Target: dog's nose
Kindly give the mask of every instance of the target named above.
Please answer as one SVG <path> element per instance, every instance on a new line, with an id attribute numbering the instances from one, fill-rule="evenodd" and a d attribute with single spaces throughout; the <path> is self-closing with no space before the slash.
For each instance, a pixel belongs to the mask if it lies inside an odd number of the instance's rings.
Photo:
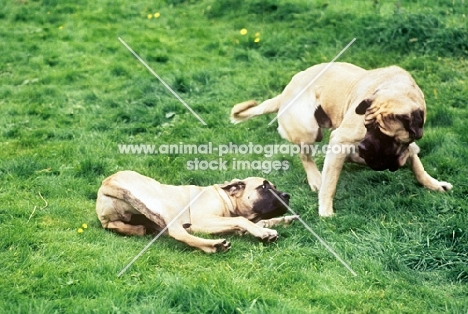
<path id="1" fill-rule="evenodd" d="M 281 193 L 280 197 L 281 195 L 281 197 L 289 200 L 290 199 L 290 195 L 286 193 Z"/>

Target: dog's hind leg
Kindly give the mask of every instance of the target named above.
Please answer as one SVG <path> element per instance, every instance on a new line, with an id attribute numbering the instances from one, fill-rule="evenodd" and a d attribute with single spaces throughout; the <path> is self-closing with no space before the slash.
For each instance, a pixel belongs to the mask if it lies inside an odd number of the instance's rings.
<path id="1" fill-rule="evenodd" d="M 319 190 L 321 186 L 322 182 L 321 174 L 316 165 L 310 154 L 300 152 L 300 158 L 307 175 L 307 180 L 311 190 L 315 192 Z"/>
<path id="2" fill-rule="evenodd" d="M 141 236 L 146 234 L 146 229 L 144 225 L 132 222 L 132 218 L 135 214 L 139 214 L 131 205 L 124 201 L 104 194 L 101 189 L 98 192 L 98 196 L 96 204 L 96 211 L 103 228 L 108 229 L 124 235 L 139 235 Z"/>
<path id="3" fill-rule="evenodd" d="M 105 226 L 103 224 L 103 227 L 124 235 L 135 235 L 142 236 L 146 234 L 146 230 L 144 226 L 142 225 L 131 225 L 121 221 L 110 221 L 112 222 L 108 222 Z"/>
<path id="4" fill-rule="evenodd" d="M 318 153 L 317 146 L 313 143 L 320 142 L 323 138 L 322 126 L 327 127 L 332 123 L 328 123 L 328 118 L 323 111 L 316 97 L 311 98 L 309 95 L 304 94 L 296 100 L 280 109 L 278 116 L 278 131 L 281 137 L 297 145 L 298 150 L 302 164 L 307 175 L 307 181 L 312 191 L 318 191 L 322 183 L 322 176 L 315 163 L 313 157 Z M 291 95 L 286 99 L 286 103 L 293 100 Z M 323 112 L 323 114 L 314 114 L 318 111 Z"/>

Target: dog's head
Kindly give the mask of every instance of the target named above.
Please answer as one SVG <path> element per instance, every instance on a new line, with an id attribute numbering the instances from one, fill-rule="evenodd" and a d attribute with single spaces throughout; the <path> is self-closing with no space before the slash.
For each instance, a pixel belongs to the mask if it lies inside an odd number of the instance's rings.
<path id="1" fill-rule="evenodd" d="M 226 192 L 236 205 L 235 208 L 235 214 L 242 216 L 252 221 L 256 222 L 262 219 L 267 219 L 280 216 L 286 213 L 288 208 L 284 204 L 288 205 L 290 196 L 286 193 L 277 190 L 274 184 L 263 178 L 255 177 L 250 177 L 242 180 L 235 179 L 220 186 Z"/>
<path id="2" fill-rule="evenodd" d="M 388 97 L 375 97 L 363 101 L 357 106 L 355 112 L 360 115 L 365 115 L 365 121 L 366 133 L 364 139 L 358 144 L 359 154 L 372 169 L 377 171 L 386 170 L 395 171 L 405 164 L 409 154 L 408 146 L 416 140 L 421 138 L 423 134 L 423 127 L 425 120 L 425 107 L 423 99 L 418 101 L 411 97 L 390 98 Z"/>

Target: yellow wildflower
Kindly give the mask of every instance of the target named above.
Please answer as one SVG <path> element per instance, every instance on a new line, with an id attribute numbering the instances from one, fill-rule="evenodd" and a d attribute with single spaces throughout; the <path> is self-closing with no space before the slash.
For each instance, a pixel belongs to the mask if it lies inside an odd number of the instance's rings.
<path id="1" fill-rule="evenodd" d="M 83 229 L 87 229 L 87 227 L 88 227 L 86 223 L 83 223 L 82 226 Z"/>
<path id="2" fill-rule="evenodd" d="M 78 228 L 77 232 L 78 230 L 78 233 L 82 233 L 83 231 L 83 229 L 82 228 Z"/>
<path id="3" fill-rule="evenodd" d="M 260 37 L 260 32 L 256 32 L 255 35 L 255 37 Z"/>
<path id="4" fill-rule="evenodd" d="M 157 13 L 154 13 L 154 18 L 159 18 L 160 17 L 160 13 L 159 12 L 155 12 Z"/>
<path id="5" fill-rule="evenodd" d="M 152 14 L 148 14 L 147 17 L 148 19 L 152 19 L 153 17 L 153 15 Z"/>
<path id="6" fill-rule="evenodd" d="M 260 38 L 258 37 L 254 39 L 255 44 L 256 43 L 259 43 L 260 42 Z"/>
<path id="7" fill-rule="evenodd" d="M 248 31 L 246 31 L 248 30 L 244 28 L 240 30 L 240 34 L 242 35 L 246 35 Z"/>

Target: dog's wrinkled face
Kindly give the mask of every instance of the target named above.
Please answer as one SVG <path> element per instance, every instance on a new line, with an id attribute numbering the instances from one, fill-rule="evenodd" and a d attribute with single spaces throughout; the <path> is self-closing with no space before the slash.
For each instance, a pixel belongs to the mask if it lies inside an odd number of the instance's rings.
<path id="1" fill-rule="evenodd" d="M 268 219 L 280 216 L 286 213 L 288 209 L 275 195 L 276 195 L 288 206 L 290 195 L 288 194 L 277 190 L 273 184 L 264 178 L 252 177 L 242 180 L 234 180 L 221 186 L 230 196 L 235 198 L 237 206 L 236 210 L 238 215 L 243 216 L 250 220 L 255 222 L 264 219 Z"/>
<path id="2" fill-rule="evenodd" d="M 388 136 L 381 132 L 378 126 L 371 125 L 367 129 L 365 137 L 358 145 L 359 152 L 359 156 L 362 157 L 370 168 L 377 171 L 387 170 L 394 171 L 398 170 L 402 162 L 406 160 L 405 156 L 409 145 L 409 143 L 399 143 L 392 137 Z"/>
<path id="3" fill-rule="evenodd" d="M 356 114 L 366 114 L 366 120 L 365 125 L 367 130 L 364 139 L 358 144 L 359 154 L 372 169 L 379 171 L 386 170 L 395 171 L 405 164 L 409 153 L 408 148 L 409 144 L 422 137 L 424 121 L 424 111 L 420 109 L 415 110 L 407 114 L 399 114 L 387 113 L 382 110 L 375 109 L 369 113 L 370 101 L 364 100 L 356 109 Z"/>

